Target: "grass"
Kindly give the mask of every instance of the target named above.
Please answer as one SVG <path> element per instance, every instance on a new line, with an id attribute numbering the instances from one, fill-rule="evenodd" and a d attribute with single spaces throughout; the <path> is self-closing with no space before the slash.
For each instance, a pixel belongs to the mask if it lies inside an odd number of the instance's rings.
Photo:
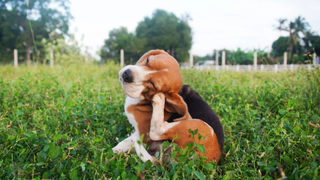
<path id="1" fill-rule="evenodd" d="M 114 155 L 110 149 L 130 134 L 133 129 L 128 122 L 123 109 L 125 96 L 117 78 L 118 66 L 111 64 L 102 66 L 76 66 L 51 68 L 43 66 L 28 68 L 24 67 L 14 68 L 10 66 L 0 66 L 0 179 L 186 179 L 319 179 L 320 149 L 319 145 L 320 129 L 320 70 L 307 71 L 303 69 L 299 71 L 275 73 L 269 72 L 246 72 L 182 71 L 184 83 L 190 85 L 203 97 L 219 116 L 224 127 L 225 137 L 225 147 L 220 165 L 212 163 L 205 163 L 203 158 L 188 158 L 194 155 L 191 146 L 188 151 L 176 148 L 172 156 L 181 151 L 180 162 L 160 166 L 142 162 L 135 154 Z"/>

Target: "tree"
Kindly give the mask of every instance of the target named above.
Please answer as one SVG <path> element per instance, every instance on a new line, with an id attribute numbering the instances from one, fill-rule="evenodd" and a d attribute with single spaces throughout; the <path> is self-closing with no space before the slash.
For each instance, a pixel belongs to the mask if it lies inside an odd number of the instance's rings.
<path id="1" fill-rule="evenodd" d="M 192 42 L 191 28 L 188 24 L 188 16 L 182 20 L 176 17 L 173 13 L 169 13 L 163 10 L 156 10 L 153 14 L 151 18 L 147 17 L 137 25 L 139 26 L 136 29 L 136 36 L 146 42 L 144 50 L 145 51 L 152 49 L 163 49 L 167 51 L 171 55 L 175 57 L 178 61 L 183 62 L 189 58 L 188 52 L 191 48 Z"/>
<path id="2" fill-rule="evenodd" d="M 128 33 L 127 28 L 123 27 L 120 27 L 109 32 L 109 38 L 104 42 L 104 46 L 101 48 L 100 53 L 101 59 L 104 60 L 108 61 L 113 59 L 117 62 L 119 61 L 120 57 L 119 53 L 120 53 L 121 48 L 125 50 L 125 59 L 124 59 L 126 64 L 132 64 L 137 60 L 138 60 L 143 53 L 145 53 L 144 48 L 144 41 L 138 38 L 133 34 L 132 33 Z"/>
<path id="3" fill-rule="evenodd" d="M 41 45 L 41 40 L 44 38 L 49 39 L 49 33 L 53 32 L 57 32 L 60 34 L 67 34 L 68 30 L 68 21 L 72 18 L 69 12 L 69 6 L 68 8 L 69 0 L 5 0 L 0 3 L 1 14 L 0 12 L 1 19 L 0 28 L 0 39 L 1 37 L 0 53 L 12 53 L 13 49 L 16 48 L 20 51 L 26 50 L 25 52 L 28 64 L 31 62 L 31 53 L 39 57 L 41 53 L 44 54 L 44 49 Z M 6 45 L 5 42 L 13 42 L 10 44 Z"/>
<path id="4" fill-rule="evenodd" d="M 272 46 L 272 50 L 274 54 L 275 58 L 276 57 L 282 56 L 288 49 L 289 45 L 289 37 L 286 37 L 282 36 L 277 39 L 277 40 L 273 42 Z"/>
<path id="5" fill-rule="evenodd" d="M 293 50 L 294 52 L 294 47 L 298 45 L 300 40 L 301 40 L 299 33 L 305 33 L 309 25 L 305 20 L 305 18 L 303 18 L 300 16 L 293 21 L 289 22 L 289 24 L 285 25 L 283 24 L 288 20 L 284 19 L 279 19 L 279 25 L 277 28 L 278 30 L 283 31 L 289 32 L 288 46 L 289 52 L 289 58 L 292 58 Z M 297 48 L 296 51 L 298 50 Z"/>

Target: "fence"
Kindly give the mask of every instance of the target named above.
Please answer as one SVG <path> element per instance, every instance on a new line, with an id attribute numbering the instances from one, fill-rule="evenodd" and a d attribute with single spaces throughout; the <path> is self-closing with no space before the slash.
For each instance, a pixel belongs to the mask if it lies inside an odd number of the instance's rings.
<path id="1" fill-rule="evenodd" d="M 190 56 L 189 63 L 183 63 L 180 68 L 183 69 L 188 69 L 193 68 L 197 70 L 207 70 L 214 69 L 218 71 L 220 70 L 235 71 L 272 71 L 276 72 L 286 70 L 292 70 L 290 71 L 296 70 L 300 68 L 304 68 L 310 70 L 320 66 L 320 64 L 316 64 L 316 55 L 314 52 L 313 57 L 313 64 L 301 65 L 293 64 L 287 65 L 287 52 L 284 53 L 284 64 L 280 65 L 279 64 L 271 65 L 258 65 L 257 62 L 257 52 L 254 52 L 254 54 L 253 65 L 226 65 L 226 52 L 222 50 L 222 65 L 218 65 L 218 60 L 219 54 L 217 49 L 216 52 L 216 56 L 215 65 L 202 65 L 194 66 L 193 61 L 193 57 L 192 52 L 190 52 Z M 14 48 L 14 66 L 18 68 L 18 50 Z M 120 64 L 122 68 L 124 65 L 124 51 L 122 48 L 120 51 Z M 53 67 L 54 65 L 54 55 L 52 50 L 50 53 L 50 66 Z M 86 60 L 87 62 L 87 57 Z"/>
<path id="2" fill-rule="evenodd" d="M 276 72 L 286 70 L 291 70 L 289 71 L 297 70 L 301 68 L 305 68 L 306 69 L 311 70 L 315 68 L 320 68 L 320 64 L 316 61 L 317 57 L 315 53 L 313 55 L 313 64 L 292 64 L 288 65 L 287 62 L 287 52 L 284 53 L 284 57 L 283 64 L 265 65 L 262 64 L 260 65 L 257 64 L 257 52 L 254 52 L 254 54 L 253 65 L 226 65 L 226 52 L 222 50 L 222 64 L 220 65 L 219 66 L 218 62 L 219 55 L 218 50 L 216 50 L 215 63 L 217 64 L 213 65 L 198 65 L 194 66 L 193 64 L 193 60 L 192 53 L 190 53 L 190 66 L 189 63 L 184 63 L 181 65 L 181 69 L 188 69 L 192 68 L 198 70 L 209 70 L 213 69 L 219 71 L 219 70 L 234 71 L 272 71 Z"/>
<path id="3" fill-rule="evenodd" d="M 200 70 L 213 70 L 220 71 L 218 70 L 235 71 L 239 72 L 242 71 L 270 71 L 277 72 L 281 71 L 288 70 L 292 71 L 297 70 L 302 68 L 310 70 L 317 68 L 317 67 L 320 68 L 320 64 L 310 65 L 312 64 L 304 64 L 298 65 L 300 64 L 281 65 L 276 64 L 274 65 L 259 65 L 255 66 L 258 68 L 256 70 L 254 69 L 254 65 L 224 65 L 226 66 L 218 65 L 220 66 L 212 65 L 208 65 L 194 66 L 193 69 Z M 190 69 L 190 66 L 184 64 L 179 68 L 184 69 Z"/>

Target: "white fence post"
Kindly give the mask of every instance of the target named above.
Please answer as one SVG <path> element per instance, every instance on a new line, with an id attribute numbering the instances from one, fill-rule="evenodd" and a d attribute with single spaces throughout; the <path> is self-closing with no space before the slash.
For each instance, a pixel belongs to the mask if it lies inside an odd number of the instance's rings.
<path id="1" fill-rule="evenodd" d="M 274 72 L 277 73 L 278 71 L 278 64 L 275 64 L 274 68 Z"/>
<path id="2" fill-rule="evenodd" d="M 316 65 L 316 58 L 317 56 L 315 52 L 313 54 L 313 65 Z"/>
<path id="3" fill-rule="evenodd" d="M 283 65 L 284 63 L 284 68 L 286 71 L 287 67 L 287 52 L 284 52 L 284 60 Z"/>
<path id="4" fill-rule="evenodd" d="M 251 65 L 248 65 L 248 71 L 251 71 Z"/>
<path id="5" fill-rule="evenodd" d="M 238 63 L 236 66 L 236 71 L 239 72 L 240 70 L 240 65 Z"/>
<path id="6" fill-rule="evenodd" d="M 193 66 L 193 55 L 191 51 L 190 52 L 190 68 L 194 67 Z"/>
<path id="7" fill-rule="evenodd" d="M 124 51 L 122 48 L 120 51 L 120 63 L 121 67 L 124 67 Z"/>
<path id="8" fill-rule="evenodd" d="M 254 55 L 254 71 L 257 71 L 257 52 L 255 50 Z"/>
<path id="9" fill-rule="evenodd" d="M 219 69 L 219 59 L 218 61 L 219 53 L 217 49 L 215 50 L 216 54 L 215 60 L 216 68 L 217 72 Z"/>
<path id="10" fill-rule="evenodd" d="M 16 49 L 14 49 L 14 67 L 18 67 L 18 50 Z"/>
<path id="11" fill-rule="evenodd" d="M 54 57 L 52 49 L 50 52 L 50 67 L 53 68 L 54 66 Z"/>
<path id="12" fill-rule="evenodd" d="M 222 51 L 222 69 L 225 70 L 226 70 L 226 55 L 225 51 Z"/>
<path id="13" fill-rule="evenodd" d="M 260 70 L 263 71 L 264 71 L 264 65 L 262 63 L 260 66 Z"/>

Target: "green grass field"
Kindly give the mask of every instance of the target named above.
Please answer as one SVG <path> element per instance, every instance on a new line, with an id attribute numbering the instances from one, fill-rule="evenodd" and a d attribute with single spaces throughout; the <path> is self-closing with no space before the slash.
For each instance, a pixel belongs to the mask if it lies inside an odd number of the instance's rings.
<path id="1" fill-rule="evenodd" d="M 307 71 L 303 69 L 299 71 L 275 73 L 271 72 L 229 72 L 182 71 L 184 83 L 189 85 L 201 95 L 219 116 L 224 128 L 225 136 L 225 147 L 222 159 L 220 164 L 210 163 L 204 163 L 203 158 L 196 158 L 191 149 L 188 153 L 181 150 L 185 155 L 177 162 L 161 166 L 150 163 L 142 163 L 135 154 L 113 155 L 111 148 L 130 134 L 133 129 L 124 114 L 124 104 L 125 96 L 118 80 L 118 66 L 110 64 L 102 66 L 77 66 L 48 68 L 41 66 L 28 68 L 24 67 L 14 68 L 10 66 L 0 66 L 0 179 L 198 179 L 320 179 L 320 149 L 319 145 L 320 129 L 320 70 Z M 174 153 L 180 151 L 176 149 Z"/>

